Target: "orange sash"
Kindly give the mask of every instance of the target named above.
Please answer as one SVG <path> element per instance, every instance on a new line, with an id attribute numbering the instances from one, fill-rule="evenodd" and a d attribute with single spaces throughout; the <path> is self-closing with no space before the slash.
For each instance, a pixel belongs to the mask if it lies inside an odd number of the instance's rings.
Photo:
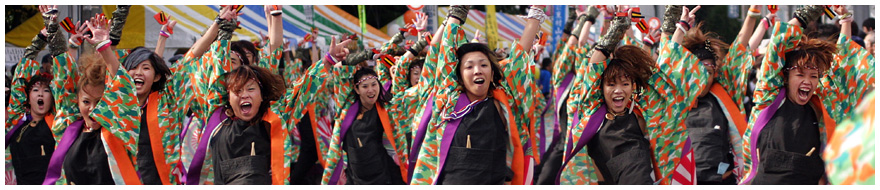
<path id="1" fill-rule="evenodd" d="M 146 119 L 147 126 L 141 126 L 149 128 L 149 134 L 151 148 L 156 169 L 157 169 L 160 179 L 163 185 L 170 185 L 168 165 L 165 160 L 164 146 L 162 146 L 162 142 L 164 142 L 161 138 L 163 133 L 164 135 L 168 127 L 161 129 L 158 123 L 158 102 L 160 96 L 158 92 L 154 92 L 149 95 L 147 102 Z M 139 135 L 145 135 L 144 133 Z"/>
<path id="2" fill-rule="evenodd" d="M 284 180 L 289 177 L 290 170 L 285 168 L 284 162 L 285 154 L 284 145 L 285 135 L 289 132 L 282 129 L 282 120 L 277 114 L 270 110 L 271 111 L 266 112 L 262 120 L 269 122 L 270 124 L 270 144 L 271 142 L 270 167 L 272 175 L 272 185 L 284 185 Z"/>
<path id="3" fill-rule="evenodd" d="M 377 111 L 385 133 L 386 137 L 391 144 L 394 149 L 395 147 L 395 153 L 398 146 L 396 145 L 395 138 L 392 132 L 392 127 L 390 124 L 390 119 L 387 111 L 381 104 L 377 104 L 376 107 Z M 399 166 L 404 183 L 409 183 L 409 180 L 407 179 L 408 173 L 408 164 L 407 166 L 408 157 L 404 155 L 404 159 L 399 159 Z"/>

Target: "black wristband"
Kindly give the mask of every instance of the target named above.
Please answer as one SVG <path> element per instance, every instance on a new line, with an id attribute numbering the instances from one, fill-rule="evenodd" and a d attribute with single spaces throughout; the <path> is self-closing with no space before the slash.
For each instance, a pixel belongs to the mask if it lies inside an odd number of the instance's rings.
<path id="1" fill-rule="evenodd" d="M 41 31 L 39 34 L 38 32 L 38 37 L 45 42 L 48 42 L 48 36 L 44 35 Z"/>

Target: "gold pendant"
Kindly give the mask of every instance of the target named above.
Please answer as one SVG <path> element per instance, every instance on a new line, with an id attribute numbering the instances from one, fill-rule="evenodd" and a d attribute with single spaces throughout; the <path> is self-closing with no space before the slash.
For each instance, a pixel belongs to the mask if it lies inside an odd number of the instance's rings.
<path id="1" fill-rule="evenodd" d="M 610 113 L 606 113 L 605 116 L 605 118 L 609 120 L 613 120 L 614 118 L 614 114 Z"/>

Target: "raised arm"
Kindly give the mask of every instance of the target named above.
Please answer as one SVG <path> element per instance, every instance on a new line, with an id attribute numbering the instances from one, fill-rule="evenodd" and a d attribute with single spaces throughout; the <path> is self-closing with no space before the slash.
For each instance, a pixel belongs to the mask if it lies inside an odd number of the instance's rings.
<path id="1" fill-rule="evenodd" d="M 118 58 L 116 54 L 110 47 L 112 42 L 111 43 L 107 22 L 109 21 L 102 15 L 95 14 L 97 15 L 86 22 L 93 35 L 85 40 L 92 44 L 97 44 L 96 47 L 97 53 L 99 53 L 105 61 L 107 65 L 109 71 L 111 71 L 111 74 L 119 68 L 120 63 Z"/>
<path id="2" fill-rule="evenodd" d="M 267 14 L 268 27 L 269 37 L 269 48 L 270 52 L 281 47 L 283 43 L 283 22 L 281 16 L 281 5 L 265 5 L 264 7 Z"/>
<path id="3" fill-rule="evenodd" d="M 765 34 L 765 33 L 771 29 L 773 24 L 776 19 L 776 14 L 774 13 L 769 13 L 763 18 L 761 20 L 758 27 L 756 28 L 754 33 L 751 36 L 749 42 L 749 50 L 750 52 L 754 52 L 760 45 L 761 41 L 762 41 Z"/>
<path id="4" fill-rule="evenodd" d="M 661 27 L 661 40 L 673 35 L 676 31 L 676 25 L 679 21 L 680 16 L 682 13 L 682 8 L 685 6 L 679 5 L 666 5 L 666 7 Z"/>
<path id="5" fill-rule="evenodd" d="M 157 41 L 157 44 L 155 49 L 155 53 L 164 58 L 163 54 L 164 54 L 167 39 L 170 38 L 171 33 L 168 31 L 172 31 L 177 22 L 176 20 L 169 20 L 168 22 L 161 27 Z"/>
<path id="6" fill-rule="evenodd" d="M 111 42 L 111 50 L 117 50 L 116 46 L 120 43 L 123 30 L 131 5 L 117 5 L 115 10 L 112 12 L 112 16 L 111 24 L 109 28 L 109 38 Z"/>
<path id="7" fill-rule="evenodd" d="M 686 7 L 682 7 L 682 13 L 680 17 L 680 21 L 685 21 L 686 23 L 679 22 L 676 26 L 679 29 L 676 29 L 671 40 L 677 43 L 682 44 L 682 43 L 687 32 L 695 23 L 695 19 L 696 15 L 694 14 L 702 7 L 698 5 L 692 10 Z"/>
<path id="8" fill-rule="evenodd" d="M 746 17 L 740 30 L 736 38 L 738 43 L 744 44 L 748 43 L 748 39 L 750 38 L 753 33 L 755 22 L 756 24 L 756 19 L 761 17 L 759 6 L 760 5 L 751 5 L 748 12 L 749 12 L 747 17 Z"/>
<path id="9" fill-rule="evenodd" d="M 526 25 L 523 33 L 519 40 L 519 44 L 524 50 L 528 50 L 532 48 L 533 42 L 535 40 L 536 36 L 535 36 L 540 27 L 540 23 L 547 18 L 547 17 L 543 10 L 545 6 L 541 5 L 535 5 L 530 7 L 528 14 L 527 24 Z"/>

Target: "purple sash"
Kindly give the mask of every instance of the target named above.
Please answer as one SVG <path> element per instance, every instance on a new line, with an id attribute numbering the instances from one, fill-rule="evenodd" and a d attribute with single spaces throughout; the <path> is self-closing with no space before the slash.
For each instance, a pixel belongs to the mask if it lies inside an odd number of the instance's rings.
<path id="1" fill-rule="evenodd" d="M 57 148 L 50 159 L 43 185 L 54 185 L 60 177 L 62 166 L 63 161 L 69 149 L 82 131 L 83 120 L 77 120 L 66 128 L 62 138 L 57 146 Z"/>
<path id="2" fill-rule="evenodd" d="M 576 146 L 572 148 L 573 142 L 572 138 L 567 139 L 567 143 L 566 154 L 564 158 L 563 162 L 557 175 L 556 184 L 559 185 L 561 180 L 561 175 L 567 163 L 573 158 L 575 154 L 583 148 L 591 139 L 596 133 L 602 123 L 605 119 L 604 115 L 606 114 L 606 107 L 603 103 L 596 112 L 590 115 L 590 119 L 584 128 Z M 579 123 L 579 119 L 576 115 L 574 123 L 573 124 L 577 125 Z M 571 134 L 572 129 L 567 131 Z M 574 136 L 569 135 L 570 138 Z"/>
<path id="3" fill-rule="evenodd" d="M 433 94 L 428 99 L 426 108 L 423 112 L 423 114 L 419 121 L 421 121 L 416 134 L 412 141 L 412 146 L 408 157 L 409 161 L 408 170 L 408 179 L 412 179 L 413 172 L 415 167 L 420 149 L 424 139 L 428 124 L 432 116 L 433 105 Z"/>
<path id="4" fill-rule="evenodd" d="M 437 169 L 437 176 L 441 175 L 445 164 L 445 160 L 448 154 L 448 151 L 450 147 L 454 137 L 454 135 L 461 122 L 462 118 L 459 118 L 448 121 L 443 122 L 447 123 L 441 141 L 440 151 L 439 166 Z M 465 93 L 461 93 L 455 106 L 454 110 L 460 110 L 465 108 L 469 105 L 470 101 Z M 438 181 L 434 179 L 433 185 L 436 185 Z M 462 116 L 468 114 L 465 111 Z M 468 112 L 472 110 L 471 108 Z"/>
<path id="5" fill-rule="evenodd" d="M 566 110 L 560 110 L 561 106 L 561 104 L 565 102 L 565 100 L 562 100 L 562 96 L 564 93 L 569 87 L 573 79 L 574 75 L 573 73 L 568 73 L 563 80 L 561 85 L 557 90 L 555 97 L 556 97 L 556 102 L 554 102 L 556 106 L 556 115 L 554 125 L 554 134 L 559 133 L 559 131 L 558 127 L 560 126 L 559 121 L 559 115 L 562 114 L 567 114 Z"/>
<path id="6" fill-rule="evenodd" d="M 340 146 L 346 134 L 347 130 L 348 130 L 358 114 L 356 113 L 359 111 L 360 103 L 361 102 L 357 101 L 348 109 L 347 114 L 343 121 L 341 125 L 340 140 Z M 336 167 L 328 183 L 330 185 L 337 185 L 338 180 L 341 175 L 343 165 L 342 153 L 339 154 L 340 159 L 336 162 Z"/>
<path id="7" fill-rule="evenodd" d="M 30 114 L 26 114 L 11 130 L 7 132 L 5 142 L 5 146 L 9 147 L 8 146 L 11 139 L 16 130 L 20 128 L 20 127 L 24 125 L 24 123 L 30 119 Z"/>
<path id="8" fill-rule="evenodd" d="M 535 132 L 537 133 L 536 134 L 539 138 L 538 144 L 538 148 L 540 153 L 539 155 L 544 155 L 546 151 L 545 147 L 546 141 L 545 143 L 546 139 L 545 128 L 546 128 L 545 123 L 545 118 L 544 116 L 548 110 L 549 110 L 550 106 L 547 106 L 542 112 L 539 118 L 540 118 L 539 130 Z"/>
<path id="9" fill-rule="evenodd" d="M 225 115 L 225 109 L 221 107 L 221 108 L 216 109 L 212 115 L 209 119 L 206 125 L 206 130 L 204 130 L 200 138 L 199 145 L 196 151 L 191 164 L 188 171 L 185 176 L 186 185 L 198 185 L 200 180 L 200 176 L 203 165 L 205 159 L 206 153 L 208 146 L 208 142 L 214 129 L 224 120 L 229 117 Z"/>
<path id="10" fill-rule="evenodd" d="M 751 132 L 750 141 L 751 158 L 752 160 L 751 169 L 748 176 L 741 184 L 748 184 L 755 177 L 759 163 L 760 162 L 757 156 L 757 148 L 758 138 L 762 129 L 763 129 L 776 112 L 783 101 L 786 95 L 786 89 L 782 88 L 779 93 L 774 100 L 772 104 L 760 113 L 755 123 Z"/>
<path id="11" fill-rule="evenodd" d="M 387 81 L 383 86 L 383 88 L 386 92 L 390 90 L 391 85 L 391 81 Z"/>

